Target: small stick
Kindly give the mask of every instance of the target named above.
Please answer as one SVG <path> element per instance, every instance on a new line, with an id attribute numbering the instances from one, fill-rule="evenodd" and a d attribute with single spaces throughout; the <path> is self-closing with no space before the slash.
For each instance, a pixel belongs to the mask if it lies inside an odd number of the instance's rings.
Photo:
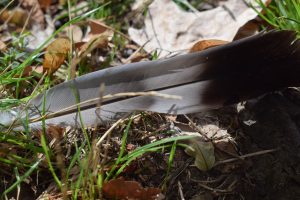
<path id="1" fill-rule="evenodd" d="M 103 141 L 113 130 L 115 128 L 120 124 L 126 121 L 127 120 L 128 120 L 127 116 L 120 119 L 111 126 L 98 141 L 96 144 L 96 147 L 98 147 Z M 140 116 L 140 114 L 136 115 L 132 118 L 134 119 Z"/>
<path id="2" fill-rule="evenodd" d="M 249 157 L 258 156 L 256 155 L 261 155 L 269 153 L 271 153 L 275 152 L 279 150 L 277 147 L 276 149 L 274 149 L 264 150 L 252 153 L 247 154 L 240 156 L 238 157 L 240 158 L 232 158 L 220 161 L 217 161 L 214 166 L 215 166 L 226 163 L 232 162 L 237 160 L 244 159 Z"/>
<path id="3" fill-rule="evenodd" d="M 178 187 L 180 195 L 181 200 L 185 200 L 182 189 L 182 186 L 179 180 L 178 183 Z"/>

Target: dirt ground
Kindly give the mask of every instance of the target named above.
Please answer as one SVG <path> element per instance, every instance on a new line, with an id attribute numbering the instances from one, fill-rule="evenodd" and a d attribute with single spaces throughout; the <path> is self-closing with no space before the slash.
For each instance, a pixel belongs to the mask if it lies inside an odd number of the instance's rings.
<path id="1" fill-rule="evenodd" d="M 187 155 L 182 148 L 177 148 L 172 168 L 167 176 L 167 163 L 169 156 L 168 151 L 160 153 L 152 153 L 136 160 L 121 174 L 126 180 L 133 180 L 139 182 L 145 187 L 161 187 L 166 199 L 173 199 L 212 200 L 218 199 L 275 200 L 296 200 L 300 198 L 300 93 L 296 88 L 290 88 L 283 91 L 265 95 L 261 98 L 249 101 L 237 112 L 236 105 L 213 111 L 188 116 L 197 124 L 201 126 L 214 123 L 218 127 L 227 131 L 234 140 L 234 149 L 222 148 L 223 159 L 232 161 L 222 163 L 219 159 L 211 170 L 204 172 L 195 167 L 193 158 Z M 128 149 L 133 144 L 143 145 L 151 142 L 152 137 L 158 138 L 169 137 L 165 134 L 170 128 L 170 124 L 160 114 L 149 114 L 146 118 L 153 126 L 146 128 L 148 132 L 152 132 L 152 136 L 147 135 L 146 140 L 141 130 L 142 126 L 138 123 L 134 125 L 128 139 Z M 40 172 L 35 176 L 39 178 L 30 180 L 31 184 L 23 183 L 20 199 L 36 199 L 46 189 L 53 188 L 53 183 L 48 181 L 51 175 Z M 176 121 L 186 124 L 190 122 L 183 116 L 177 116 Z M 113 156 L 119 149 L 117 144 L 112 150 L 109 156 Z M 220 149 L 215 149 L 215 155 L 219 154 Z M 52 194 L 59 192 L 53 189 Z M 225 152 L 227 156 L 223 157 Z M 115 135 L 116 138 L 121 136 Z"/>
<path id="2" fill-rule="evenodd" d="M 169 176 L 169 183 L 166 189 L 166 199 L 186 199 L 201 200 L 224 199 L 260 199 L 269 200 L 300 199 L 300 92 L 295 89 L 291 88 L 277 93 L 269 94 L 255 100 L 249 101 L 241 111 L 237 112 L 234 106 L 211 112 L 204 117 L 198 114 L 190 117 L 198 118 L 198 122 L 205 123 L 218 123 L 220 127 L 227 129 L 236 142 L 235 145 L 239 158 L 235 161 L 221 164 L 206 172 L 202 172 L 193 165 L 193 159 L 185 154 L 182 150 L 178 150 L 175 157 L 174 167 Z M 162 178 L 165 172 L 162 168 L 164 161 L 163 155 L 152 155 L 150 160 L 145 160 L 143 167 L 151 165 L 152 172 L 141 172 L 137 178 L 141 182 L 148 186 L 155 186 L 160 185 L 163 180 Z M 249 155 L 249 157 L 242 159 L 243 155 Z M 179 115 L 178 120 L 184 121 Z"/>

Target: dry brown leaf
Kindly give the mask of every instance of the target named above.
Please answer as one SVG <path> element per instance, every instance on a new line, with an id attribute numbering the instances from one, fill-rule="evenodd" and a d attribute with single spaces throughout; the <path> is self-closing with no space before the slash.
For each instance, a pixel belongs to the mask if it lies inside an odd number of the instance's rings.
<path id="1" fill-rule="evenodd" d="M 80 50 L 83 46 L 84 45 L 88 42 L 79 41 L 81 42 L 76 42 L 75 45 L 75 49 L 79 51 L 80 51 Z"/>
<path id="2" fill-rule="evenodd" d="M 236 158 L 240 157 L 239 156 L 236 146 L 235 146 L 233 141 L 230 140 L 232 139 L 226 138 L 223 139 L 214 141 L 216 161 L 223 161 L 227 159 Z M 221 165 L 217 165 L 216 164 L 215 169 L 222 172 L 223 173 L 229 173 L 231 172 L 238 167 L 243 163 L 242 158 L 241 159 L 234 162 L 225 163 Z"/>
<path id="3" fill-rule="evenodd" d="M 80 58 L 83 54 L 85 56 L 87 54 L 93 50 L 93 49 L 98 48 L 104 48 L 108 46 L 109 38 L 110 37 L 112 36 L 112 32 L 111 31 L 107 31 L 101 34 L 95 35 L 94 35 L 91 37 L 89 41 L 82 45 L 81 45 L 79 54 Z"/>
<path id="4" fill-rule="evenodd" d="M 38 0 L 40 7 L 46 9 L 51 5 L 52 1 L 53 0 Z"/>
<path id="5" fill-rule="evenodd" d="M 126 59 L 121 59 L 124 64 L 132 63 L 137 62 L 144 61 L 142 60 L 147 60 L 148 56 L 148 54 L 139 52 L 134 52 L 131 56 Z"/>
<path id="6" fill-rule="evenodd" d="M 234 156 L 239 156 L 237 151 L 234 145 L 230 140 L 225 138 L 225 139 L 218 140 L 214 141 L 214 145 L 217 151 L 216 152 L 216 156 L 217 160 L 224 160 L 230 158 L 232 158 Z"/>
<path id="7" fill-rule="evenodd" d="M 7 20 L 9 18 L 10 14 L 11 11 L 5 10 L 3 10 L 0 15 L 0 19 L 2 23 L 3 22 Z"/>
<path id="8" fill-rule="evenodd" d="M 201 40 L 203 41 L 198 41 L 198 42 L 194 44 L 190 50 L 190 52 L 195 52 L 202 51 L 209 48 L 218 46 L 223 45 L 229 43 L 228 41 L 218 40 Z"/>
<path id="9" fill-rule="evenodd" d="M 71 78 L 75 78 L 76 71 L 76 67 L 78 63 L 92 51 L 97 48 L 104 48 L 108 46 L 109 39 L 112 35 L 113 34 L 111 30 L 110 32 L 109 30 L 105 32 L 97 35 L 95 35 L 87 42 L 83 44 L 81 42 L 79 46 L 79 43 L 75 44 L 76 47 L 80 46 L 79 47 L 79 49 L 78 56 L 73 58 L 71 66 Z"/>
<path id="10" fill-rule="evenodd" d="M 31 23 L 35 23 L 41 25 L 43 27 L 45 27 L 45 19 L 44 14 L 42 10 L 38 0 L 23 0 L 21 5 L 29 12 L 32 10 L 32 12 L 30 18 Z"/>
<path id="11" fill-rule="evenodd" d="M 237 40 L 254 35 L 259 32 L 259 29 L 260 25 L 258 21 L 256 20 L 252 20 L 248 22 L 243 26 L 241 27 L 240 28 L 237 33 L 233 40 Z"/>
<path id="12" fill-rule="evenodd" d="M 23 72 L 22 77 L 26 77 L 31 76 L 35 74 L 43 74 L 43 66 L 39 66 L 41 65 L 37 66 L 29 66 L 25 67 Z"/>
<path id="13" fill-rule="evenodd" d="M 23 27 L 25 24 L 28 17 L 28 12 L 23 9 L 19 8 L 17 8 L 10 11 L 6 11 L 8 10 L 3 11 L 0 16 L 0 20 L 3 22 L 6 22 L 6 20 L 9 24 L 13 24 L 19 27 Z"/>
<path id="14" fill-rule="evenodd" d="M 7 48 L 6 44 L 0 40 L 0 51 L 2 52 L 6 50 Z"/>
<path id="15" fill-rule="evenodd" d="M 59 0 L 59 4 L 60 6 L 64 6 L 66 4 L 67 0 Z"/>
<path id="16" fill-rule="evenodd" d="M 49 140 L 56 139 L 61 139 L 63 137 L 64 131 L 65 129 L 61 127 L 57 126 L 49 125 L 51 126 L 48 126 L 46 131 L 47 135 L 49 138 Z"/>
<path id="17" fill-rule="evenodd" d="M 103 193 L 106 198 L 112 199 L 123 200 L 127 199 L 136 200 L 153 200 L 158 199 L 158 198 L 161 194 L 161 190 L 157 188 L 143 188 L 140 183 L 139 183 L 135 181 L 125 181 L 124 178 L 119 178 L 117 179 L 111 180 L 103 184 Z"/>
<path id="18" fill-rule="evenodd" d="M 63 63 L 67 56 L 70 50 L 71 43 L 69 39 L 67 38 L 59 38 L 55 40 L 47 47 L 45 56 L 44 57 L 43 67 L 44 71 L 46 71 L 51 74 L 55 72 Z"/>
<path id="19" fill-rule="evenodd" d="M 98 35 L 103 33 L 111 31 L 120 35 L 128 40 L 131 40 L 128 36 L 110 26 L 106 25 L 103 21 L 99 20 L 90 19 L 89 22 L 90 29 L 91 29 L 88 35 L 87 40 L 90 40 L 94 35 Z"/>
<path id="20" fill-rule="evenodd" d="M 108 29 L 107 26 L 108 25 L 103 24 L 105 23 L 99 20 L 95 20 L 91 19 L 90 21 L 89 19 L 89 25 L 91 29 L 90 34 L 93 35 L 97 35 L 103 33 Z"/>

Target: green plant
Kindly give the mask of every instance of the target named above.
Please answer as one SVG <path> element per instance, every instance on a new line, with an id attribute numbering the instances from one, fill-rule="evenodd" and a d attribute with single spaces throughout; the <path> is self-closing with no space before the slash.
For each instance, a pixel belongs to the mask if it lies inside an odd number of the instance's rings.
<path id="1" fill-rule="evenodd" d="M 25 130 L 24 132 L 15 132 L 12 134 L 10 130 L 6 132 L 0 132 L 0 144 L 4 144 L 10 146 L 11 149 L 15 149 L 16 153 L 9 152 L 0 159 L 0 164 L 15 169 L 15 181 L 8 184 L 10 184 L 7 189 L 1 192 L 3 198 L 18 187 L 19 187 L 21 183 L 39 169 L 41 161 L 45 160 L 49 166 L 49 170 L 53 177 L 59 188 L 61 188 L 64 183 L 62 178 L 57 173 L 57 166 L 53 162 L 53 157 L 55 154 L 49 146 L 49 141 L 47 141 L 45 133 L 46 126 L 44 125 L 41 134 L 41 139 L 40 144 L 32 134 Z M 93 14 L 103 7 L 89 11 L 82 15 L 74 18 L 65 24 L 56 31 L 40 46 L 31 53 L 25 52 L 26 40 L 25 41 L 26 34 L 22 35 L 21 37 L 15 36 L 7 52 L 0 54 L 0 65 L 1 69 L 0 78 L 1 89 L 3 90 L 7 86 L 14 89 L 15 95 L 10 91 L 7 92 L 6 98 L 0 101 L 0 109 L 6 109 L 13 105 L 16 105 L 22 102 L 25 102 L 34 96 L 34 93 L 23 99 L 19 99 L 20 86 L 22 81 L 34 81 L 31 76 L 23 77 L 22 75 L 26 67 L 31 65 L 33 63 L 39 62 L 39 58 L 44 47 L 58 34 L 66 27 L 83 19 Z M 43 91 L 50 86 L 49 77 L 46 77 L 44 84 L 42 86 Z M 76 152 L 68 170 L 70 169 L 76 160 L 78 161 L 80 153 Z M 41 159 L 38 154 L 44 154 Z M 79 151 L 84 147 L 76 149 Z M 26 127 L 26 119 L 24 122 Z M 45 113 L 45 107 L 43 111 Z"/>
<path id="2" fill-rule="evenodd" d="M 297 0 L 273 0 L 269 6 L 267 6 L 261 1 L 263 0 L 257 0 L 257 2 L 262 9 L 262 12 L 259 12 L 253 5 L 252 8 L 258 13 L 260 17 L 266 21 L 269 24 L 277 29 L 284 30 L 291 30 L 296 31 L 299 36 L 300 30 L 300 2 Z"/>
<path id="3" fill-rule="evenodd" d="M 174 154 L 175 148 L 172 143 L 176 142 L 174 141 L 186 140 L 194 138 L 196 136 L 178 136 L 169 138 L 162 139 L 157 141 L 143 146 L 124 156 L 118 159 L 119 160 L 118 163 L 122 163 L 121 166 L 116 172 L 113 177 L 116 178 L 132 161 L 141 156 L 147 153 L 154 152 L 159 152 L 167 148 L 172 148 L 171 153 Z M 173 156 L 171 155 L 170 159 L 172 160 L 168 163 L 169 165 L 171 161 L 172 163 Z"/>

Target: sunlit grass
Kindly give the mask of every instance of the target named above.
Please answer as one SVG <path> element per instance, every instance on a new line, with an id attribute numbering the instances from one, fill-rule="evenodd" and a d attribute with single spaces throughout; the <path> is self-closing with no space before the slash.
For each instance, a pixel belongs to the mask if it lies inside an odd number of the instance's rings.
<path id="1" fill-rule="evenodd" d="M 300 2 L 297 0 L 273 0 L 269 6 L 266 6 L 261 0 L 257 0 L 258 4 L 262 8 L 262 12 L 260 12 L 253 7 L 257 12 L 262 19 L 263 19 L 269 24 L 275 28 L 281 30 L 291 30 L 296 31 L 299 36 L 300 32 Z"/>

